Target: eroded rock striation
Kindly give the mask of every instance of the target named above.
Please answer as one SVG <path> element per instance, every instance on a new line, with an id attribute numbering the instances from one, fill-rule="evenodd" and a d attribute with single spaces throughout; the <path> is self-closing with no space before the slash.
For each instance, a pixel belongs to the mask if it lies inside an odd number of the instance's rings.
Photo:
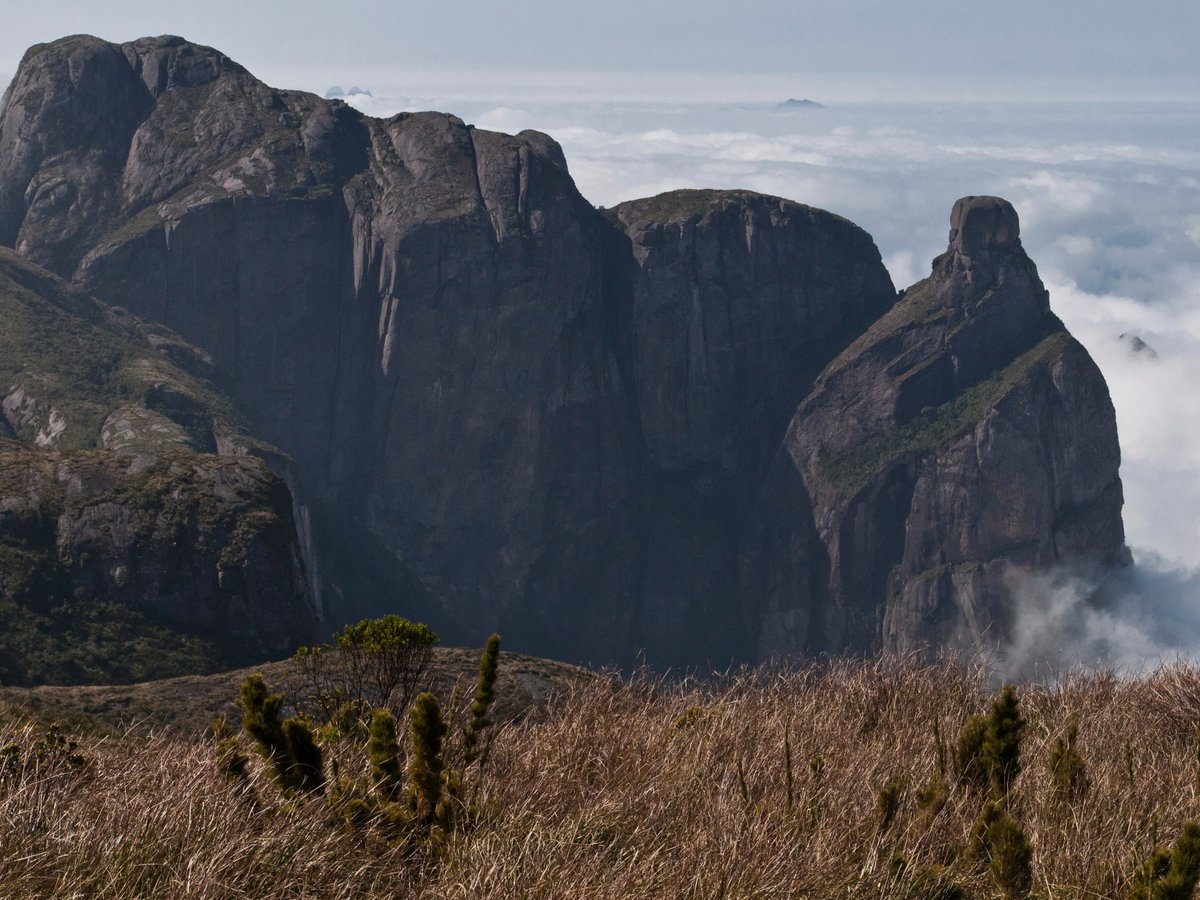
<path id="1" fill-rule="evenodd" d="M 577 193 L 558 144 L 543 134 L 496 135 L 437 112 L 372 119 L 337 101 L 267 87 L 219 52 L 170 37 L 117 45 L 77 36 L 29 50 L 0 109 L 0 241 L 108 301 L 172 328 L 206 352 L 259 435 L 295 460 L 296 488 L 313 512 L 321 585 L 330 621 L 395 609 L 429 620 L 450 639 L 475 640 L 498 628 L 513 646 L 562 658 L 688 664 L 985 638 L 993 620 L 1003 629 L 1003 569 L 1121 557 L 1119 457 L 1107 390 L 1087 355 L 1063 333 L 1019 241 L 1016 212 L 996 198 L 970 198 L 955 208 L 951 249 L 900 302 L 870 237 L 845 219 L 792 202 L 741 191 L 680 191 L 597 211 Z M 1024 478 L 996 504 L 987 479 Z"/>

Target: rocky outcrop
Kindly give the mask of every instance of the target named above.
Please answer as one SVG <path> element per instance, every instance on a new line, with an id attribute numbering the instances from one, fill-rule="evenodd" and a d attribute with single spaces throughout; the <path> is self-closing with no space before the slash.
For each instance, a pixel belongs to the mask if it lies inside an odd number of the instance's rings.
<path id="1" fill-rule="evenodd" d="M 1014 572 L 1070 567 L 1113 567 L 1128 561 L 1120 515 L 1122 496 L 1114 412 L 1100 371 L 1050 311 L 1047 293 L 1020 243 L 1016 211 L 995 197 L 966 197 L 954 204 L 948 251 L 934 261 L 932 275 L 906 291 L 901 301 L 827 367 L 795 414 L 772 476 L 773 494 L 791 491 L 793 509 L 814 512 L 792 516 L 783 528 L 773 512 L 746 566 L 792 586 L 781 593 L 801 601 L 771 609 L 759 641 L 762 648 L 871 651 L 882 645 L 902 652 L 922 648 L 995 648 L 1003 643 L 1013 611 L 1007 581 Z M 819 546 L 819 574 L 797 567 L 787 542 Z"/>
<path id="2" fill-rule="evenodd" d="M 280 658 L 317 634 L 292 520 L 291 498 L 280 481 L 260 459 L 167 451 L 149 459 L 101 451 L 52 452 L 0 451 L 0 603 L 6 630 L 0 641 L 0 677 L 6 683 L 93 680 L 143 680 Z"/>
<path id="3" fill-rule="evenodd" d="M 840 353 L 860 353 L 866 331 L 899 321 L 926 288 L 914 289 L 900 305 L 871 238 L 846 220 L 798 204 L 744 192 L 681 191 L 598 212 L 577 193 L 558 145 L 543 134 L 495 135 L 436 112 L 371 119 L 336 101 L 268 88 L 216 51 L 168 37 L 117 45 L 79 36 L 29 50 L 0 110 L 0 241 L 134 313 L 163 323 L 202 347 L 259 434 L 294 459 L 296 483 L 310 509 L 330 620 L 395 609 L 429 620 L 449 639 L 477 639 L 498 628 L 512 646 L 572 659 L 629 661 L 642 649 L 655 664 L 687 664 L 882 644 L 885 598 L 862 566 L 864 583 L 839 587 L 843 552 L 827 525 L 855 483 L 830 475 L 825 493 L 811 459 L 853 452 L 868 427 L 900 428 L 1005 369 L 1047 319 L 1044 295 L 1026 296 L 1000 263 L 1019 248 L 1015 216 L 1003 203 L 971 203 L 955 213 L 957 274 L 940 279 L 934 302 L 947 305 L 995 275 L 1001 300 L 959 302 L 961 329 L 946 316 L 902 341 L 941 340 L 954 346 L 891 387 Z M 855 384 L 878 393 L 844 422 L 830 411 Z M 890 515 L 906 522 L 912 500 L 903 486 L 888 490 Z M 836 609 L 860 608 L 874 626 L 841 627 Z M 823 418 L 835 432 L 808 438 L 802 421 Z"/>
<path id="4" fill-rule="evenodd" d="M 317 636 L 319 612 L 313 605 L 293 518 L 291 494 L 264 461 L 279 454 L 244 432 L 230 406 L 213 386 L 178 367 L 171 359 L 204 355 L 161 327 L 108 308 L 7 250 L 0 250 L 0 415 L 7 442 L 0 442 L 0 615 L 5 623 L 0 643 L 0 680 L 120 680 L 177 674 L 276 657 Z M 215 453 L 219 442 L 230 456 Z"/>

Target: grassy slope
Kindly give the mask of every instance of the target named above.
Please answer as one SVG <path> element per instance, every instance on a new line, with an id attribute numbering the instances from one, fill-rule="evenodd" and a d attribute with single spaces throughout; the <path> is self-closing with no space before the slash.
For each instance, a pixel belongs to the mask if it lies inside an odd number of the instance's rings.
<path id="1" fill-rule="evenodd" d="M 431 845 L 390 843 L 381 831 L 349 829 L 319 800 L 283 800 L 254 762 L 254 800 L 240 794 L 217 776 L 210 744 L 166 738 L 83 742 L 91 767 L 76 775 L 50 767 L 9 778 L 0 796 L 0 816 L 8 823 L 0 856 L 0 894 L 10 897 L 55 896 L 322 897 L 510 898 L 809 897 L 913 898 L 1002 896 L 989 873 L 966 852 L 984 797 L 956 784 L 938 813 L 918 810 L 916 795 L 937 773 L 933 721 L 951 741 L 968 716 L 985 710 L 991 695 L 980 677 L 951 670 L 848 663 L 738 679 L 713 689 L 640 683 L 614 688 L 606 678 L 579 682 L 549 716 L 509 725 L 497 735 L 480 790 L 475 825 Z M 1156 843 L 1169 844 L 1200 807 L 1196 776 L 1196 723 L 1200 710 L 1200 671 L 1178 668 L 1129 682 L 1104 674 L 1021 690 L 1021 708 L 1028 722 L 1010 809 L 1033 843 L 1034 889 L 1041 898 L 1124 897 L 1133 872 Z M 1050 789 L 1050 748 L 1076 718 L 1091 788 L 1074 804 L 1056 799 Z M 895 821 L 881 830 L 877 804 L 880 787 L 894 779 L 900 786 Z M 37 734 L 16 723 L 1 729 L 0 742 L 29 747 Z M 793 751 L 793 802 L 788 802 L 785 738 Z M 934 893 L 934 882 L 958 885 L 963 894 Z M 363 760 L 342 750 L 343 774 Z"/>
<path id="2" fill-rule="evenodd" d="M 236 698 L 239 685 L 251 672 L 261 672 L 272 690 L 282 689 L 287 677 L 289 661 L 279 661 L 217 674 L 186 676 L 128 685 L 42 686 L 30 688 L 0 687 L 0 702 L 45 722 L 58 721 L 67 726 L 97 733 L 119 733 L 131 729 L 140 733 L 165 730 L 194 735 L 203 732 L 221 712 L 236 719 Z M 585 674 L 584 670 L 566 664 L 504 652 L 498 691 L 498 715 L 503 718 L 515 717 Z M 436 648 L 428 676 L 428 688 L 447 698 L 457 682 L 465 693 L 471 689 L 477 672 L 479 651 L 463 648 Z"/>

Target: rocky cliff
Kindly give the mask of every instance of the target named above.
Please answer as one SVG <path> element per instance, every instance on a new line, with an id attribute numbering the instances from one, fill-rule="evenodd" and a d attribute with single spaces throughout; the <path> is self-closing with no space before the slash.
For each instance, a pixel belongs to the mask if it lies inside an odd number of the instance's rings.
<path id="1" fill-rule="evenodd" d="M 339 102 L 267 87 L 217 51 L 164 37 L 117 45 L 77 36 L 29 50 L 0 108 L 0 241 L 99 296 L 173 329 L 206 350 L 256 431 L 295 459 L 298 489 L 313 512 L 325 601 L 331 621 L 399 607 L 458 639 L 475 639 L 498 628 L 514 646 L 564 658 L 686 664 L 830 650 L 900 647 L 1003 628 L 1003 568 L 1119 559 L 1122 547 L 1116 439 L 1104 384 L 1084 353 L 1058 330 L 1006 204 L 966 204 L 950 251 L 900 303 L 869 235 L 835 215 L 748 192 L 681 191 L 598 212 L 577 193 L 558 145 L 540 133 L 493 134 L 437 112 L 370 119 Z M 984 480 L 1019 471 L 1025 506 L 995 507 Z M 1000 456 L 966 459 L 983 443 Z M 950 505 L 951 485 L 971 499 Z M 1050 379 L 1016 377 L 1014 365 Z"/>
<path id="2" fill-rule="evenodd" d="M 0 676 L 5 683 L 37 681 L 126 680 L 186 673 L 282 655 L 319 633 L 294 522 L 291 495 L 263 458 L 278 455 L 244 432 L 233 409 L 203 374 L 212 365 L 204 353 L 162 328 L 101 304 L 7 250 L 0 250 L 0 423 L 8 439 L 0 443 Z"/>
<path id="3" fill-rule="evenodd" d="M 1050 310 L 1048 294 L 1020 243 L 1016 210 L 998 197 L 966 197 L 953 206 L 948 250 L 934 261 L 932 275 L 905 291 L 901 300 L 830 364 L 798 407 L 770 477 L 773 502 L 790 495 L 790 519 L 772 509 L 743 565 L 750 574 L 789 586 L 776 594 L 802 599 L 794 607 L 776 607 L 764 619 L 760 647 L 844 648 L 865 653 L 882 645 L 901 652 L 927 647 L 994 649 L 1003 644 L 1013 615 L 1012 576 L 1062 567 L 1096 571 L 1128 563 L 1120 514 L 1122 498 L 1115 416 L 1101 372 Z M 790 545 L 815 545 L 816 567 L 797 568 Z"/>

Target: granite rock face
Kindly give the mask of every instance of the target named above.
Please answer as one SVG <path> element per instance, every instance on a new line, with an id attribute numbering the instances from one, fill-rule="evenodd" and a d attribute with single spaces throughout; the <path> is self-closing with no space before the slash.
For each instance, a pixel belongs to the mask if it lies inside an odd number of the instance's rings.
<path id="1" fill-rule="evenodd" d="M 1009 581 L 1013 573 L 1065 567 L 1103 569 L 1128 563 L 1120 514 L 1122 499 L 1115 417 L 1102 374 L 1050 310 L 1048 295 L 1020 242 L 1016 210 L 994 197 L 967 197 L 954 206 L 948 250 L 934 261 L 932 275 L 906 291 L 902 299 L 829 366 L 795 413 L 772 476 L 780 491 L 793 491 L 793 509 L 815 513 L 794 516 L 782 533 L 821 548 L 819 574 L 797 569 L 773 521 L 749 567 L 795 585 L 783 593 L 803 601 L 764 618 L 761 647 L 870 651 L 882 646 L 896 650 L 993 648 L 1003 643 L 1013 613 Z"/>
<path id="2" fill-rule="evenodd" d="M 282 656 L 319 634 L 319 616 L 308 580 L 290 492 L 266 461 L 282 465 L 278 452 L 244 432 L 236 414 L 213 384 L 186 371 L 173 360 L 203 362 L 204 354 L 160 326 L 109 308 L 7 250 L 0 250 L 0 433 L 0 548 L 0 679 L 7 683 L 35 680 L 121 680 L 165 676 Z"/>
<path id="3" fill-rule="evenodd" d="M 856 447 L 871 428 L 898 428 L 1007 368 L 1051 318 L 1036 273 L 1023 279 L 1015 213 L 1001 201 L 975 198 L 956 211 L 952 270 L 899 303 L 870 236 L 836 216 L 783 200 L 737 191 L 680 191 L 598 212 L 576 191 L 557 143 L 537 132 L 497 135 L 436 112 L 372 119 L 337 101 L 268 88 L 218 52 L 169 37 L 116 45 L 79 36 L 30 49 L 0 109 L 0 242 L 138 315 L 161 322 L 204 350 L 258 433 L 294 459 L 295 488 L 313 511 L 320 582 L 330 621 L 396 609 L 428 620 L 449 640 L 476 640 L 498 628 L 512 646 L 566 659 L 630 661 L 641 650 L 655 665 L 723 662 L 780 653 L 883 646 L 888 596 L 862 566 L 863 585 L 830 586 L 845 554 L 829 525 L 847 498 L 816 481 L 816 458 Z M 899 341 L 953 344 L 897 385 L 845 357 L 925 290 L 955 313 Z M 1061 422 L 1068 454 L 1097 442 L 1105 468 L 1054 477 L 1081 481 L 1072 499 L 1116 477 L 1111 408 L 1106 423 Z M 1102 381 L 1075 382 L 1089 363 L 1078 347 L 1062 378 L 1071 403 L 1108 404 Z M 893 519 L 923 514 L 902 485 L 889 493 Z M 923 624 L 894 604 L 888 621 L 916 641 Z M 859 432 L 833 412 L 838 403 L 870 406 Z M 870 610 L 874 630 L 835 624 L 849 607 Z M 1120 547 L 1119 486 L 1103 527 Z M 1051 436 L 1033 428 L 1028 452 L 1042 452 Z M 810 435 L 803 422 L 824 416 L 832 432 Z M 873 399 L 838 394 L 857 385 L 877 392 Z M 1000 278 L 999 301 L 979 285 Z"/>

